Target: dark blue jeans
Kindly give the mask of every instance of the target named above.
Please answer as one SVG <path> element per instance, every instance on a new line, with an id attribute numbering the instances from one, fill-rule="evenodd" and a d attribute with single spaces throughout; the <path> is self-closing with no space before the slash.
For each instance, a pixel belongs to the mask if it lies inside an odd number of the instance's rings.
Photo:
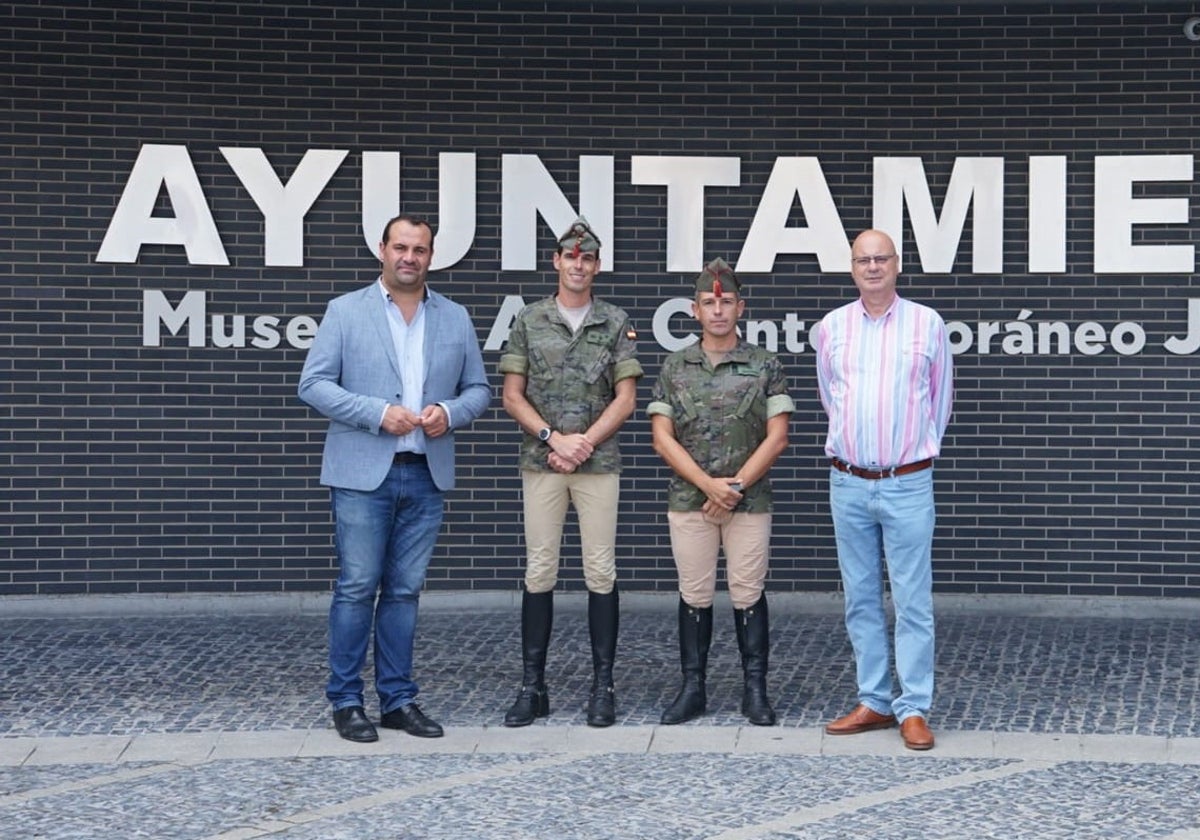
<path id="1" fill-rule="evenodd" d="M 371 492 L 334 488 L 330 491 L 340 572 L 333 594 L 329 618 L 330 674 L 326 694 L 334 709 L 363 705 L 364 686 L 361 674 L 374 620 L 375 638 L 374 653 L 375 683 L 382 714 L 414 701 L 419 689 L 412 678 L 413 646 L 420 594 L 443 517 L 443 497 L 424 463 L 394 465 L 381 487 Z"/>

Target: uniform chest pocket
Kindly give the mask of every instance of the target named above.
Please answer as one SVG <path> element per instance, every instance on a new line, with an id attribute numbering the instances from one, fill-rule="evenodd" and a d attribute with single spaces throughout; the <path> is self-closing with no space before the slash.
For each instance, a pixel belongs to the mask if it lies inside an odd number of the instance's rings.
<path id="1" fill-rule="evenodd" d="M 530 347 L 529 353 L 530 359 L 530 378 L 544 382 L 562 381 L 566 374 L 566 359 L 565 346 L 555 343 L 546 343 Z"/>
<path id="2" fill-rule="evenodd" d="M 765 415 L 767 401 L 765 383 L 760 371 L 753 369 L 748 369 L 743 372 L 739 372 L 737 380 L 742 389 L 741 395 L 732 414 L 739 419 L 758 419 Z"/>
<path id="3" fill-rule="evenodd" d="M 605 391 L 609 390 L 612 386 L 611 377 L 613 362 L 612 338 L 605 333 L 591 332 L 586 337 L 580 349 L 587 359 L 584 370 L 584 381 Z"/>

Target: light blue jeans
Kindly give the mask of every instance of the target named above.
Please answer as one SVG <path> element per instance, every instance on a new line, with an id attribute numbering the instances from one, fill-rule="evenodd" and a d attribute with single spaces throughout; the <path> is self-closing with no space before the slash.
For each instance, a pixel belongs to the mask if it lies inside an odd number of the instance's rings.
<path id="1" fill-rule="evenodd" d="M 855 653 L 859 701 L 879 714 L 895 714 L 900 721 L 914 715 L 927 717 L 932 701 L 934 678 L 934 619 L 932 601 L 931 547 L 935 521 L 932 468 L 902 476 L 868 480 L 830 469 L 830 501 L 845 599 L 845 625 Z M 896 697 L 890 666 L 891 647 L 884 598 L 883 565 L 885 561 L 895 614 L 894 641 L 895 670 L 901 689 Z"/>
<path id="2" fill-rule="evenodd" d="M 375 683 L 382 714 L 413 702 L 419 690 L 412 678 L 413 647 L 420 594 L 443 517 L 443 493 L 435 486 L 426 464 L 416 463 L 392 466 L 382 486 L 370 492 L 333 488 L 331 492 L 336 547 L 340 569 L 333 595 L 329 616 L 330 672 L 326 693 L 334 709 L 363 705 L 364 686 L 361 674 L 374 621 L 375 640 L 374 649 Z"/>

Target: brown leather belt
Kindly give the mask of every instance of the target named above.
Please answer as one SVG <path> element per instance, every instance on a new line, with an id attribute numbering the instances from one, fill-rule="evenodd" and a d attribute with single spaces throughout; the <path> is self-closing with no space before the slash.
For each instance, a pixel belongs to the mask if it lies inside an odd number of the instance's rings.
<path id="1" fill-rule="evenodd" d="M 930 468 L 933 464 L 933 458 L 928 458 L 920 461 L 882 470 L 870 470 L 854 466 L 837 458 L 831 458 L 831 464 L 833 468 L 841 472 L 847 473 L 863 479 L 874 480 L 918 472 Z"/>

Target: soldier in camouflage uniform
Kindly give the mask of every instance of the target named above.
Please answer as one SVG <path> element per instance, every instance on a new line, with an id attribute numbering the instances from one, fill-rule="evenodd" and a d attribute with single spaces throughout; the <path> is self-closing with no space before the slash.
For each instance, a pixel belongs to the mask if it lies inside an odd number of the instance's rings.
<path id="1" fill-rule="evenodd" d="M 776 355 L 739 339 L 735 327 L 744 310 L 739 281 L 726 261 L 716 258 L 697 277 L 693 313 L 702 327 L 701 341 L 670 355 L 664 362 L 649 405 L 654 449 L 675 472 L 669 487 L 668 518 L 673 554 L 679 576 L 678 628 L 683 681 L 679 693 L 660 718 L 663 724 L 679 724 L 702 715 L 706 708 L 706 678 L 719 550 L 723 547 L 744 679 L 741 711 L 755 725 L 773 725 L 777 719 L 766 692 L 769 640 L 767 600 L 764 592 L 771 524 L 772 495 L 767 473 L 788 444 L 788 423 L 795 404 L 787 393 L 787 378 Z"/>
<path id="2" fill-rule="evenodd" d="M 560 238 L 553 259 L 559 281 L 556 295 L 526 306 L 517 316 L 498 367 L 503 377 L 503 405 L 524 431 L 520 454 L 527 554 L 521 620 L 523 668 L 522 687 L 504 719 L 505 726 L 524 726 L 550 713 L 545 668 L 553 614 L 553 591 L 557 581 L 563 526 L 569 503 L 575 506 L 580 530 L 583 572 L 588 592 L 588 617 L 595 676 L 587 708 L 587 724 L 607 727 L 615 722 L 613 671 L 619 615 L 615 560 L 615 545 L 621 461 L 616 433 L 636 408 L 636 380 L 643 375 L 627 313 L 592 295 L 592 284 L 600 267 L 600 242 L 584 218 L 578 218 Z"/>

